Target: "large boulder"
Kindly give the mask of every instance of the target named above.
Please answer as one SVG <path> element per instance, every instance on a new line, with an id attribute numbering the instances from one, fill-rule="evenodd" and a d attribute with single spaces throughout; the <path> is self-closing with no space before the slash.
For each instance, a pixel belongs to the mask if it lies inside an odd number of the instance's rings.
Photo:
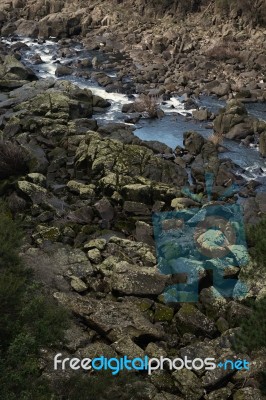
<path id="1" fill-rule="evenodd" d="M 214 121 L 214 128 L 215 132 L 223 134 L 226 138 L 231 139 L 238 139 L 238 140 L 246 138 L 246 137 L 255 133 L 254 128 L 254 118 L 248 116 L 247 111 L 245 107 L 242 103 L 237 100 L 232 100 L 227 103 L 226 107 L 222 109 Z"/>
<path id="2" fill-rule="evenodd" d="M 58 65 L 55 72 L 55 75 L 58 77 L 69 75 L 71 75 L 73 71 L 72 68 L 69 67 L 65 65 Z"/>
<path id="3" fill-rule="evenodd" d="M 38 28 L 38 24 L 36 21 L 30 20 L 21 19 L 16 22 L 17 28 L 15 32 L 18 35 L 25 37 L 36 37 L 38 34 L 39 29 Z"/>
<path id="4" fill-rule="evenodd" d="M 4 59 L 3 65 L 0 65 L 0 89 L 9 89 L 21 87 L 29 81 L 37 80 L 38 79 L 32 70 L 22 64 L 15 56 L 11 55 L 7 55 Z"/>
<path id="5" fill-rule="evenodd" d="M 185 132 L 183 136 L 184 137 L 183 141 L 185 149 L 189 151 L 189 153 L 196 155 L 197 155 L 200 153 L 203 146 L 205 142 L 204 138 L 198 133 L 194 131 L 188 131 L 190 132 Z"/>
<path id="6" fill-rule="evenodd" d="M 240 101 L 236 100 L 232 100 L 227 102 L 226 107 L 222 109 L 221 110 L 218 117 L 214 120 L 214 129 L 219 132 L 218 126 L 219 128 L 219 123 L 223 122 L 224 130 L 227 131 L 233 126 L 238 123 L 242 122 L 247 115 L 247 111 L 245 107 Z"/>
<path id="7" fill-rule="evenodd" d="M 88 118 L 92 116 L 93 109 L 92 105 L 93 101 L 93 97 L 91 91 L 87 90 L 75 89 L 74 85 L 67 87 L 62 81 L 60 89 L 55 85 L 44 92 L 30 88 L 29 99 L 18 104 L 13 108 L 17 112 L 18 118 L 9 114 L 7 118 L 8 120 L 3 131 L 7 137 L 13 136 L 19 132 L 34 132 L 39 131 L 43 136 L 52 138 L 53 141 L 56 141 L 68 133 L 71 126 L 67 126 L 69 122 L 81 118 Z M 19 99 L 24 97 L 19 95 Z"/>
<path id="8" fill-rule="evenodd" d="M 209 336 L 213 336 L 217 331 L 214 322 L 203 314 L 203 313 L 192 304 L 187 303 L 183 304 L 181 308 L 175 316 L 174 319 L 177 325 L 177 329 L 181 332 L 185 333 L 187 332 L 197 334 L 201 334 Z"/>
<path id="9" fill-rule="evenodd" d="M 75 12 L 56 12 L 48 15 L 43 18 L 39 21 L 39 36 L 46 38 L 48 38 L 51 36 L 59 38 L 72 36 L 80 34 L 81 30 L 81 19 L 83 15 L 82 9 Z"/>
<path id="10" fill-rule="evenodd" d="M 159 196 L 161 189 L 157 183 L 161 183 L 166 184 L 164 191 L 169 189 L 173 184 L 177 187 L 181 187 L 187 182 L 187 174 L 185 169 L 171 162 L 155 156 L 153 151 L 142 146 L 130 144 L 124 144 L 118 141 L 106 138 L 105 140 L 97 133 L 91 132 L 82 140 L 76 152 L 75 165 L 76 177 L 81 176 L 88 175 L 97 186 L 104 187 L 105 192 L 110 195 L 115 191 L 122 192 L 125 194 L 135 191 L 134 196 L 136 200 L 140 200 L 140 193 L 146 193 L 147 198 L 150 196 L 149 191 L 144 186 L 149 184 L 150 188 L 151 197 Z M 139 184 L 143 183 L 146 185 L 134 186 L 128 186 L 134 184 Z M 126 186 L 124 190 L 122 186 Z"/>

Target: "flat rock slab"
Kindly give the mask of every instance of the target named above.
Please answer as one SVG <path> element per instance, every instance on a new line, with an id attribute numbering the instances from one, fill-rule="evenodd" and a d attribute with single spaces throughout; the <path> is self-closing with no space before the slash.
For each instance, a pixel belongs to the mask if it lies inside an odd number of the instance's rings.
<path id="1" fill-rule="evenodd" d="M 108 300 L 98 300 L 92 298 L 88 298 L 57 292 L 54 296 L 63 304 L 67 305 L 73 312 L 75 314 L 82 318 L 85 323 L 90 327 L 113 342 L 118 340 L 125 336 L 132 338 L 137 338 L 143 336 L 148 336 L 156 340 L 163 338 L 164 332 L 161 326 L 152 324 L 149 320 L 145 318 L 141 311 L 132 303 L 117 302 Z"/>

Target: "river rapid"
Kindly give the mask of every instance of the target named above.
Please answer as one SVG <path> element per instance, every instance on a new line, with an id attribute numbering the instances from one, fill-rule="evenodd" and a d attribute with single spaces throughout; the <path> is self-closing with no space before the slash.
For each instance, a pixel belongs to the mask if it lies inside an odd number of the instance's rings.
<path id="1" fill-rule="evenodd" d="M 124 122 L 125 115 L 121 110 L 123 105 L 132 102 L 137 95 L 129 96 L 126 94 L 106 91 L 104 87 L 100 87 L 97 82 L 89 77 L 92 70 L 95 71 L 92 67 L 88 67 L 88 77 L 80 77 L 75 72 L 71 75 L 56 77 L 55 73 L 58 65 L 73 65 L 80 60 L 85 59 L 92 60 L 95 56 L 99 57 L 99 51 L 87 51 L 80 42 L 70 46 L 73 53 L 64 58 L 60 54 L 63 45 L 52 39 L 41 42 L 27 38 L 12 38 L 1 40 L 10 46 L 16 41 L 22 42 L 28 46 L 21 50 L 22 58 L 22 62 L 31 68 L 36 74 L 41 79 L 51 78 L 58 79 L 70 80 L 81 88 L 86 88 L 92 90 L 92 92 L 110 101 L 111 105 L 106 111 L 95 115 L 99 125 L 111 122 Z M 160 119 L 141 119 L 134 127 L 134 134 L 142 140 L 154 140 L 159 141 L 174 149 L 178 146 L 183 146 L 183 134 L 185 131 L 194 130 L 201 134 L 206 138 L 210 136 L 213 132 L 209 124 L 205 122 L 201 122 L 197 121 L 192 118 L 192 110 L 187 110 L 182 102 L 182 98 L 176 96 L 162 102 L 161 107 L 164 112 L 164 116 Z M 237 174 L 239 174 L 247 180 L 256 180 L 261 184 L 259 191 L 266 191 L 266 161 L 260 156 L 257 146 L 247 147 L 242 144 L 231 140 L 225 139 L 223 143 L 225 150 L 220 156 L 232 160 L 237 167 Z M 200 107 L 206 107 L 212 112 L 216 113 L 225 103 L 216 98 L 205 96 L 195 100 Z M 266 120 L 266 107 L 265 103 L 247 103 L 246 106 L 248 112 L 258 118 Z M 117 70 L 108 68 L 103 71 L 111 77 L 116 77 Z M 37 54 L 41 57 L 42 63 L 37 65 L 32 61 Z"/>

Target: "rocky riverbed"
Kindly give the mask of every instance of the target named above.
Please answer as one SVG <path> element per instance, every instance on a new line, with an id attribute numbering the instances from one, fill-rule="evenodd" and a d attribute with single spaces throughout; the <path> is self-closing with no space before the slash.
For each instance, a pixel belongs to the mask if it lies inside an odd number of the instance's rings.
<path id="1" fill-rule="evenodd" d="M 27 233 L 22 254 L 26 264 L 34 270 L 36 278 L 44 284 L 47 292 L 74 313 L 73 326 L 66 332 L 67 342 L 63 349 L 65 356 L 92 357 L 103 355 L 114 357 L 126 355 L 131 358 L 147 355 L 151 357 L 214 357 L 221 360 L 236 356 L 249 359 L 252 367 L 250 371 L 197 370 L 161 371 L 149 377 L 144 374 L 137 375 L 144 388 L 139 399 L 173 400 L 264 399 L 259 387 L 259 378 L 266 357 L 264 353 L 235 354 L 231 344 L 241 321 L 250 315 L 247 298 L 261 298 L 265 292 L 265 276 L 255 274 L 251 262 L 246 268 L 251 271 L 248 278 L 237 265 L 227 267 L 227 278 L 245 279 L 249 289 L 243 298 L 218 296 L 210 276 L 200 275 L 199 300 L 192 303 L 167 303 L 163 295 L 165 288 L 173 283 L 173 276 L 160 273 L 153 232 L 152 216 L 156 213 L 189 210 L 214 205 L 231 205 L 237 202 L 242 203 L 245 223 L 256 224 L 266 213 L 263 179 L 266 150 L 266 128 L 263 120 L 249 114 L 241 100 L 265 100 L 265 90 L 263 52 L 246 55 L 249 62 L 240 68 L 240 73 L 236 75 L 238 61 L 226 61 L 226 69 L 218 74 L 221 62 L 207 61 L 202 48 L 211 43 L 195 29 L 173 35 L 176 28 L 161 35 L 162 24 L 158 26 L 157 38 L 153 25 L 130 32 L 130 26 L 118 25 L 125 34 L 125 42 L 132 41 L 132 48 L 118 46 L 111 15 L 104 19 L 100 5 L 88 10 L 72 10 L 61 12 L 64 2 L 49 5 L 49 10 L 44 10 L 37 1 L 29 7 L 23 1 L 12 3 L 4 2 L 2 35 L 19 34 L 43 37 L 30 50 L 22 37 L 4 38 L 1 44 L 0 87 L 0 133 L 3 141 L 17 144 L 26 154 L 28 170 L 16 177 L 1 177 L 0 192 L 16 217 L 21 217 Z M 167 145 L 157 132 L 152 140 L 142 140 L 133 126 L 111 116 L 123 115 L 122 106 L 135 101 L 130 96 L 144 93 L 162 97 L 164 112 L 172 111 L 177 119 L 190 117 L 194 108 L 194 123 L 211 124 L 207 134 L 188 129 L 174 146 Z M 230 101 L 218 113 L 198 108 L 196 94 L 205 90 Z M 226 151 L 227 145 L 242 149 L 248 167 L 250 157 L 257 172 L 247 180 L 248 169 L 235 162 Z M 262 28 L 248 34 L 244 28 L 236 38 L 238 45 L 244 45 L 244 40 L 254 42 L 263 49 L 265 34 Z M 53 350 L 47 349 L 43 352 L 42 373 L 55 381 L 62 377 L 52 369 Z M 215 176 L 211 200 L 206 187 L 206 172 Z M 23 20 L 5 21 L 5 15 L 14 13 L 23 8 Z M 234 33 L 235 26 L 224 25 L 222 36 L 226 38 Z M 240 250 L 231 248 L 230 255 L 234 261 L 241 258 Z M 38 51 L 56 45 L 58 54 Z M 44 42 L 48 36 L 55 36 L 57 40 Z M 206 28 L 209 34 L 216 28 L 210 26 Z M 216 140 L 222 132 L 223 141 Z M 168 121 L 167 116 L 156 122 Z M 81 33 L 82 37 L 68 38 Z M 146 127 L 147 120 L 139 119 Z M 235 184 L 238 191 L 230 191 Z M 222 197 L 229 190 L 229 197 Z M 37 15 L 40 21 L 32 20 Z M 226 82 L 229 75 L 234 77 Z"/>

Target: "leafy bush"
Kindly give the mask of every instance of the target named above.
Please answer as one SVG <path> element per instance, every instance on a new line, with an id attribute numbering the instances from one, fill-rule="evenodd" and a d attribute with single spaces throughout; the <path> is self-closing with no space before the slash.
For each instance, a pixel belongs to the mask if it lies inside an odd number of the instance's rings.
<path id="1" fill-rule="evenodd" d="M 235 338 L 234 345 L 235 350 L 242 352 L 259 350 L 266 347 L 266 297 L 265 297 L 257 301 L 251 300 L 250 304 L 253 310 L 251 316 L 243 322 L 238 333 Z M 249 280 L 251 273 L 252 275 L 252 280 L 264 279 L 266 267 L 266 255 L 265 251 L 266 247 L 266 219 L 264 219 L 256 225 L 249 225 L 246 230 L 247 243 L 249 247 L 249 251 L 251 258 L 251 270 L 249 267 L 245 273 L 245 267 L 241 272 L 243 278 Z M 260 385 L 260 390 L 264 393 L 266 393 L 266 370 L 264 366 L 260 372 L 259 370 L 258 378 Z"/>
<path id="2" fill-rule="evenodd" d="M 90 399 L 105 400 L 113 399 L 118 400 L 141 400 L 142 388 L 139 387 L 139 382 L 136 381 L 136 375 L 131 373 L 121 372 L 114 377 L 111 373 L 107 371 L 98 372 L 94 375 L 82 374 L 78 373 L 63 382 L 63 386 L 60 388 L 60 392 L 65 400 L 86 400 Z M 141 384 L 145 385 L 145 381 Z"/>
<path id="3" fill-rule="evenodd" d="M 260 349 L 266 346 L 266 312 L 265 314 L 266 306 L 266 298 L 263 298 L 253 304 L 253 312 L 250 317 L 243 322 L 240 328 L 240 332 L 236 335 L 235 342 L 235 349 L 239 351 L 252 351 Z"/>
<path id="4" fill-rule="evenodd" d="M 21 264 L 18 254 L 18 250 L 21 244 L 22 239 L 23 235 L 18 223 L 11 220 L 11 217 L 5 209 L 1 212 L 0 210 L 0 268 L 15 268 Z"/>
<path id="5" fill-rule="evenodd" d="M 52 346 L 60 343 L 64 336 L 64 330 L 68 324 L 67 312 L 55 304 L 45 296 L 41 287 L 33 282 L 33 275 L 24 267 L 19 255 L 19 251 L 22 239 L 22 233 L 19 227 L 5 210 L 0 210 L 0 376 L 1 400 L 31 400 L 35 399 L 46 400 L 51 398 L 49 386 L 40 376 L 39 361 L 39 351 L 44 346 Z"/>
<path id="6" fill-rule="evenodd" d="M 256 263 L 259 268 L 261 268 L 265 269 L 266 265 L 266 251 L 265 253 L 266 245 L 266 219 L 263 219 L 263 220 L 254 226 L 250 224 L 247 228 L 247 241 L 251 258 Z"/>
<path id="7" fill-rule="evenodd" d="M 8 178 L 12 176 L 17 176 L 25 174 L 28 170 L 27 158 L 24 152 L 17 144 L 5 141 L 0 141 L 0 180 Z"/>

